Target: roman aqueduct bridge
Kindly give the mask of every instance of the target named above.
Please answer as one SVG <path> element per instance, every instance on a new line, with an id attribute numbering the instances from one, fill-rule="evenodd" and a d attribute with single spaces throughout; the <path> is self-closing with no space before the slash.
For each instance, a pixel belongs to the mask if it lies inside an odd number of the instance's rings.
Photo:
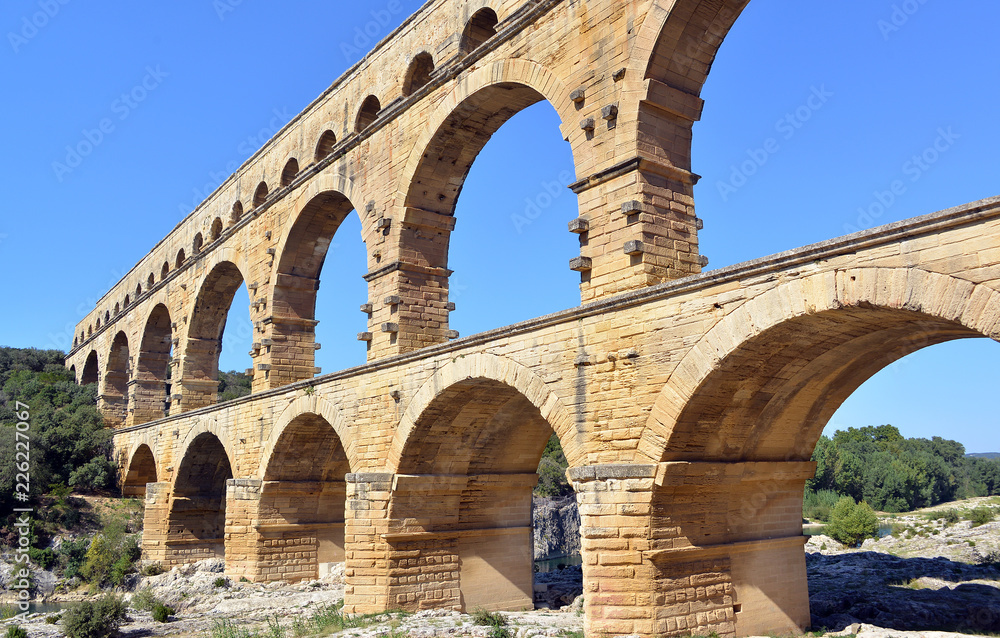
<path id="1" fill-rule="evenodd" d="M 582 519 L 587 634 L 782 633 L 809 625 L 800 502 L 813 448 L 832 412 L 865 380 L 893 361 L 925 346 L 963 337 L 1000 338 L 1000 200 L 988 200 L 717 271 L 701 273 L 690 159 L 691 128 L 702 112 L 700 93 L 718 48 L 746 1 L 714 0 L 431 0 L 264 146 L 126 275 L 79 325 L 68 362 L 81 383 L 99 383 L 100 407 L 113 427 L 126 493 L 146 497 L 144 553 L 168 565 L 224 555 L 228 574 L 257 581 L 314 578 L 332 562 L 346 561 L 346 610 L 356 612 L 425 607 L 515 609 L 532 605 L 531 493 L 541 452 L 554 431 L 565 449 Z M 579 215 L 567 229 L 579 236 L 580 307 L 463 339 L 449 329 L 448 250 L 456 201 L 471 164 L 494 132 L 515 113 L 543 99 L 555 107 L 574 154 Z M 315 303 L 323 261 L 338 228 L 348 214 L 360 216 L 368 263 L 367 365 L 323 376 L 315 367 Z M 245 300 L 254 325 L 252 395 L 218 405 L 218 359 L 228 310 Z M 252 298 L 234 301 L 244 283 Z"/>

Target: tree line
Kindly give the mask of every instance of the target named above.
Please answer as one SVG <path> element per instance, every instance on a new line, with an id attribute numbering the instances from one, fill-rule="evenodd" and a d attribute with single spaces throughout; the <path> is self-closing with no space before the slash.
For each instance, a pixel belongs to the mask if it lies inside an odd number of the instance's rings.
<path id="1" fill-rule="evenodd" d="M 837 431 L 832 438 L 824 436 L 819 440 L 812 457 L 817 464 L 816 476 L 806 485 L 806 503 L 816 502 L 818 493 L 829 492 L 866 502 L 874 509 L 887 512 L 903 512 L 961 499 L 1000 494 L 1000 459 L 968 456 L 962 443 L 938 437 L 926 438 L 904 438 L 896 427 L 888 424 Z"/>

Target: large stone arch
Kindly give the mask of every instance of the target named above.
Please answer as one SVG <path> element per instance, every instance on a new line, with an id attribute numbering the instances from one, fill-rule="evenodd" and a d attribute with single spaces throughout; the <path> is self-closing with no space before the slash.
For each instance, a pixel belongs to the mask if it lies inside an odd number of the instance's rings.
<path id="1" fill-rule="evenodd" d="M 265 472 L 273 460 L 277 444 L 290 423 L 303 415 L 316 415 L 328 423 L 343 446 L 351 467 L 360 467 L 360 461 L 357 456 L 357 433 L 351 429 L 347 420 L 336 405 L 314 393 L 302 395 L 286 406 L 275 420 L 270 432 L 261 449 L 260 464 L 257 478 L 265 481 Z"/>
<path id="2" fill-rule="evenodd" d="M 247 280 L 247 270 L 238 252 L 225 248 L 205 264 L 205 273 L 199 280 L 190 313 L 182 356 L 183 362 L 180 381 L 181 391 L 181 409 L 185 412 L 216 403 L 218 398 L 219 359 L 229 311 Z M 248 319 L 250 298 L 246 297 Z"/>
<path id="3" fill-rule="evenodd" d="M 101 410 L 107 424 L 112 427 L 121 427 L 126 423 L 128 404 L 128 387 L 132 361 L 130 356 L 128 335 L 123 331 L 119 331 L 115 336 L 105 360 L 106 365 L 100 397 Z"/>
<path id="4" fill-rule="evenodd" d="M 821 375 L 824 366 L 833 371 L 850 365 L 850 374 L 840 371 L 835 379 L 844 384 L 836 394 L 823 397 L 828 406 L 821 412 L 810 412 L 813 419 L 825 414 L 828 419 L 839 405 L 862 382 L 894 360 L 928 345 L 957 338 L 1000 337 L 1000 293 L 984 285 L 976 285 L 963 279 L 912 268 L 856 268 L 818 274 L 783 283 L 749 300 L 720 320 L 679 362 L 654 403 L 639 450 L 651 460 L 681 460 L 688 456 L 723 460 L 728 454 L 710 448 L 710 441 L 720 442 L 727 437 L 689 428 L 681 430 L 700 394 L 708 391 L 715 375 L 723 374 L 725 363 L 745 349 L 788 338 L 776 329 L 790 328 L 813 349 L 799 353 L 800 370 Z M 825 351 L 818 342 L 821 334 L 837 334 L 832 325 L 812 336 L 803 332 L 810 320 L 820 322 L 828 319 L 857 330 L 854 353 L 832 351 L 841 345 L 833 341 Z M 753 449 L 740 446 L 738 455 L 749 454 L 763 460 L 785 459 L 791 451 L 758 448 L 766 443 L 760 431 L 744 443 L 753 443 Z M 798 460 L 808 459 L 825 421 L 816 422 L 791 455 Z M 731 408 L 725 397 L 715 399 L 718 414 Z M 783 391 L 800 393 L 802 389 L 790 386 Z M 791 399 L 791 394 L 774 395 L 780 399 Z M 827 377 L 816 376 L 814 382 Z"/>
<path id="5" fill-rule="evenodd" d="M 342 174 L 330 171 L 311 183 L 295 201 L 292 214 L 278 243 L 273 270 L 269 304 L 271 310 L 270 343 L 261 353 L 271 366 L 260 379 L 255 379 L 255 387 L 278 387 L 313 377 L 315 370 L 315 327 L 319 323 L 316 316 L 316 304 L 321 272 L 335 235 L 344 221 L 353 211 L 361 217 L 352 199 L 344 192 L 353 192 L 352 181 Z M 359 270 L 366 272 L 367 264 L 359 264 Z M 327 277 L 339 274 L 327 272 Z"/>
<path id="6" fill-rule="evenodd" d="M 126 497 L 144 497 L 146 493 L 146 484 L 151 483 L 156 483 L 158 475 L 156 456 L 150 444 L 146 442 L 142 442 L 135 445 L 125 458 L 127 463 L 123 471 L 122 494 Z"/>
<path id="7" fill-rule="evenodd" d="M 323 576 L 334 563 L 344 562 L 345 556 L 346 478 L 356 464 L 346 451 L 347 428 L 344 419 L 334 405 L 314 395 L 305 395 L 288 405 L 279 416 L 263 446 L 257 481 L 260 487 L 256 500 L 240 493 L 235 503 L 240 510 L 233 518 L 248 518 L 254 522 L 247 552 L 254 557 L 240 570 L 253 581 L 278 580 L 295 581 Z"/>
<path id="8" fill-rule="evenodd" d="M 555 430 L 570 443 L 578 440 L 557 396 L 527 367 L 493 355 L 477 354 L 457 359 L 436 372 L 411 399 L 390 449 L 390 467 L 396 471 L 388 511 L 388 530 L 384 543 L 390 563 L 420 547 L 429 555 L 442 555 L 442 569 L 427 577 L 426 589 L 445 604 L 463 609 L 518 609 L 532 605 L 532 491 L 538 479 L 536 472 L 544 448 Z M 420 570 L 405 562 L 389 573 L 389 599 L 406 598 L 408 580 Z M 570 445 L 574 461 L 579 462 L 579 448 Z"/>
<path id="9" fill-rule="evenodd" d="M 220 558 L 226 555 L 225 534 L 228 483 L 233 477 L 234 460 L 230 447 L 210 428 L 190 432 L 185 441 L 173 481 L 167 520 L 168 536 L 166 553 L 168 562 L 191 562 L 208 558 Z"/>
<path id="10" fill-rule="evenodd" d="M 494 355 L 482 353 L 458 358 L 435 372 L 418 390 L 409 401 L 398 426 L 387 455 L 389 468 L 398 472 L 404 449 L 415 435 L 417 422 L 426 412 L 433 402 L 448 389 L 463 381 L 478 379 L 494 381 L 512 388 L 534 406 L 559 438 L 565 454 L 571 467 L 586 465 L 585 436 L 582 430 L 577 428 L 572 417 L 560 397 L 536 374 L 526 367 L 514 361 Z"/>
<path id="11" fill-rule="evenodd" d="M 86 358 L 78 383 L 81 385 L 95 384 L 99 382 L 100 372 L 99 358 L 96 349 L 92 349 Z"/>
<path id="12" fill-rule="evenodd" d="M 137 425 L 161 418 L 167 414 L 170 397 L 169 387 L 172 381 L 171 356 L 173 345 L 173 330 L 170 312 L 165 304 L 159 303 L 151 306 L 143 322 L 135 370 L 130 383 L 132 387 L 130 406 L 129 424 Z"/>

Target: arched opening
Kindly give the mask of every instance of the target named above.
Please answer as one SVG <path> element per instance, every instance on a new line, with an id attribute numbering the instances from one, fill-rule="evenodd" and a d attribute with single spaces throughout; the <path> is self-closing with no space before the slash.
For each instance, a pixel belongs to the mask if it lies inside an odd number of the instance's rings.
<path id="1" fill-rule="evenodd" d="M 161 281 L 166 279 L 170 271 L 169 262 L 165 261 L 161 268 Z"/>
<path id="2" fill-rule="evenodd" d="M 268 196 L 268 188 L 266 182 L 261 181 L 254 192 L 253 201 L 253 207 L 256 208 L 264 204 Z"/>
<path id="3" fill-rule="evenodd" d="M 170 315 L 165 305 L 159 303 L 150 314 L 143 332 L 134 378 L 133 403 L 131 407 L 133 418 L 131 423 L 136 425 L 162 418 L 168 414 L 170 402 L 171 375 L 172 329 Z"/>
<path id="4" fill-rule="evenodd" d="M 567 232 L 567 224 L 580 215 L 577 197 L 568 187 L 576 178 L 572 148 L 561 138 L 559 113 L 536 90 L 518 83 L 488 86 L 464 99 L 441 125 L 425 149 L 407 193 L 405 206 L 461 219 L 454 232 L 442 231 L 432 236 L 421 229 L 401 228 L 401 242 L 426 257 L 429 266 L 454 271 L 447 283 L 447 299 L 457 307 L 448 320 L 449 326 L 465 336 L 578 305 L 580 276 L 566 267 L 588 237 Z M 527 142 L 533 152 L 522 153 Z M 435 250 L 425 247 L 429 239 Z"/>
<path id="5" fill-rule="evenodd" d="M 102 323 L 100 317 L 99 317 L 96 322 L 96 329 L 99 331 L 101 329 Z"/>
<path id="6" fill-rule="evenodd" d="M 470 53 L 479 47 L 496 34 L 499 21 L 497 14 L 491 8 L 485 8 L 476 12 L 469 21 L 463 33 L 461 41 L 461 49 L 462 53 L 466 54 Z"/>
<path id="7" fill-rule="evenodd" d="M 96 384 L 99 380 L 99 369 L 97 351 L 91 351 L 85 362 L 82 375 L 79 382 L 82 385 Z"/>
<path id="8" fill-rule="evenodd" d="M 120 427 L 124 425 L 126 420 L 128 407 L 128 393 L 130 360 L 128 338 L 124 332 L 119 332 L 115 337 L 108 356 L 103 390 L 101 396 L 101 410 L 107 424 L 111 427 Z"/>
<path id="9" fill-rule="evenodd" d="M 121 309 L 121 304 L 116 302 L 115 306 L 114 307 L 114 315 L 116 316 L 120 313 Z"/>
<path id="10" fill-rule="evenodd" d="M 426 52 L 421 52 L 412 60 L 406 73 L 403 84 L 403 95 L 408 96 L 428 83 L 435 68 L 432 56 Z"/>
<path id="11" fill-rule="evenodd" d="M 299 172 L 299 166 L 297 160 L 294 158 L 290 158 L 286 164 L 281 174 L 280 181 L 281 187 L 285 187 L 291 184 Z"/>
<path id="12" fill-rule="evenodd" d="M 123 308 L 127 308 L 130 304 L 131 303 L 129 295 L 126 295 L 124 299 L 123 306 Z"/>
<path id="13" fill-rule="evenodd" d="M 442 607 L 456 606 L 468 611 L 481 607 L 490 610 L 511 610 L 533 608 L 532 495 L 543 450 L 554 432 L 537 408 L 514 388 L 494 380 L 477 378 L 460 381 L 440 393 L 417 419 L 402 450 L 389 517 L 388 560 L 418 550 L 422 556 L 442 556 L 442 570 L 429 577 L 422 595 L 440 601 Z M 419 572 L 419 568 L 401 567 L 390 572 L 390 589 L 405 587 L 406 580 Z"/>
<path id="14" fill-rule="evenodd" d="M 92 336 L 94 328 L 93 329 L 93 325 L 89 325 L 91 326 L 88 326 L 87 333 L 88 338 Z"/>
<path id="15" fill-rule="evenodd" d="M 136 293 L 136 299 L 138 300 L 142 293 L 142 288 L 141 284 L 142 283 L 138 284 L 137 283 L 135 295 Z"/>
<path id="16" fill-rule="evenodd" d="M 233 205 L 231 212 L 230 219 L 230 223 L 234 224 L 242 218 L 243 214 L 243 207 L 242 203 L 238 199 Z"/>
<path id="17" fill-rule="evenodd" d="M 307 413 L 294 418 L 284 429 L 267 463 L 261 491 L 261 518 L 257 529 L 259 533 L 258 544 L 261 553 L 256 580 L 277 580 L 294 581 L 317 578 L 325 575 L 333 564 L 344 562 L 344 529 L 346 492 L 345 475 L 351 471 L 342 444 L 332 426 L 320 415 Z"/>
<path id="18" fill-rule="evenodd" d="M 110 321 L 111 315 L 110 311 L 106 311 L 104 317 L 104 324 L 107 325 Z"/>
<path id="19" fill-rule="evenodd" d="M 182 267 L 186 259 L 186 257 L 184 249 L 180 249 L 176 255 L 175 264 L 175 268 L 179 269 Z"/>
<path id="20" fill-rule="evenodd" d="M 148 445 L 142 443 L 134 453 L 127 468 L 122 488 L 122 496 L 144 498 L 145 496 L 147 483 L 155 483 L 157 479 L 156 463 L 155 458 Z"/>
<path id="21" fill-rule="evenodd" d="M 375 122 L 381 109 L 380 101 L 373 95 L 369 95 L 363 102 L 357 117 L 355 128 L 355 133 L 360 133 Z"/>
<path id="22" fill-rule="evenodd" d="M 904 356 L 939 343 L 984 336 L 958 322 L 910 310 L 882 307 L 865 302 L 779 320 L 764 320 L 748 308 L 751 320 L 726 317 L 701 343 L 726 344 L 724 353 L 708 345 L 720 358 L 699 369 L 699 379 L 684 396 L 674 418 L 663 394 L 654 410 L 656 427 L 666 442 L 661 460 L 671 464 L 661 485 L 652 492 L 652 535 L 672 547 L 714 547 L 724 566 L 718 583 L 733 591 L 730 600 L 697 600 L 710 610 L 736 607 L 736 628 L 738 636 L 810 624 L 802 538 L 802 501 L 804 484 L 816 472 L 810 458 L 825 425 L 843 402 L 868 378 Z M 694 551 L 681 562 L 659 561 L 657 577 L 668 581 L 684 570 L 695 574 L 699 555 Z M 758 575 L 761 564 L 785 565 L 766 580 Z M 688 370 L 700 351 L 692 353 L 677 366 Z M 666 622 L 670 613 L 665 609 L 657 620 Z M 915 297 L 906 304 L 919 308 L 920 300 Z"/>
<path id="23" fill-rule="evenodd" d="M 365 362 L 365 346 L 356 340 L 356 334 L 368 328 L 363 317 L 357 310 L 367 299 L 367 284 L 362 277 L 368 271 L 364 243 L 355 239 L 361 236 L 361 225 L 352 203 L 340 193 L 329 191 L 312 198 L 298 214 L 283 245 L 278 261 L 273 306 L 273 328 L 275 336 L 271 350 L 272 360 L 285 358 L 280 353 L 281 344 L 292 344 L 306 352 L 289 358 L 300 359 L 291 370 L 280 370 L 273 365 L 270 372 L 271 388 L 310 377 L 315 359 L 310 348 L 317 340 L 323 347 L 319 354 L 331 371 Z M 321 280 L 322 272 L 329 276 Z M 323 293 L 319 293 L 321 281 Z"/>
<path id="24" fill-rule="evenodd" d="M 223 228 L 223 223 L 221 219 L 217 217 L 214 220 L 211 227 L 211 240 L 214 241 L 218 240 L 221 236 Z"/>
<path id="25" fill-rule="evenodd" d="M 199 435 L 192 441 L 185 452 L 177 473 L 169 518 L 169 538 L 166 545 L 176 545 L 173 549 L 183 553 L 184 562 L 194 562 L 210 558 L 225 558 L 224 530 L 225 526 L 227 481 L 233 477 L 229 456 L 221 441 L 213 434 L 205 432 Z"/>
<path id="26" fill-rule="evenodd" d="M 220 357 L 223 347 L 223 336 L 226 331 L 227 321 L 237 290 L 244 286 L 244 278 L 236 265 L 230 262 L 221 262 L 213 268 L 201 285 L 190 321 L 182 383 L 184 397 L 183 410 L 187 411 L 216 403 L 218 399 Z M 243 305 L 239 315 L 247 316 L 247 307 Z"/>
<path id="27" fill-rule="evenodd" d="M 315 152 L 315 161 L 319 161 L 325 158 L 332 153 L 333 149 L 337 142 L 335 133 L 331 130 L 327 130 L 323 132 L 318 141 Z"/>
<path id="28" fill-rule="evenodd" d="M 72 376 L 73 376 L 75 380 L 77 378 L 76 373 L 76 367 L 77 366 L 73 365 L 70 368 L 70 372 Z M 76 345 L 75 343 L 74 346 Z"/>
<path id="29" fill-rule="evenodd" d="M 192 246 L 193 250 L 193 254 L 197 255 L 201 250 L 203 246 L 204 240 L 202 235 L 199 231 L 194 237 Z"/>
<path id="30" fill-rule="evenodd" d="M 153 273 L 150 273 L 147 278 L 147 288 L 151 290 L 154 286 L 155 282 L 155 277 Z"/>

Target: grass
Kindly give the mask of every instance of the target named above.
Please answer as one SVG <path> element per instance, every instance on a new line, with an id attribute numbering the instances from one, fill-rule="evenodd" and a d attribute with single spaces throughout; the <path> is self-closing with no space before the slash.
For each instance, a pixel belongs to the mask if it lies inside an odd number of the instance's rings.
<path id="1" fill-rule="evenodd" d="M 498 612 L 490 612 L 484 609 L 480 608 L 474 611 L 472 615 L 473 623 L 477 625 L 490 627 L 489 638 L 512 638 L 514 634 L 508 626 L 508 619 Z"/>

